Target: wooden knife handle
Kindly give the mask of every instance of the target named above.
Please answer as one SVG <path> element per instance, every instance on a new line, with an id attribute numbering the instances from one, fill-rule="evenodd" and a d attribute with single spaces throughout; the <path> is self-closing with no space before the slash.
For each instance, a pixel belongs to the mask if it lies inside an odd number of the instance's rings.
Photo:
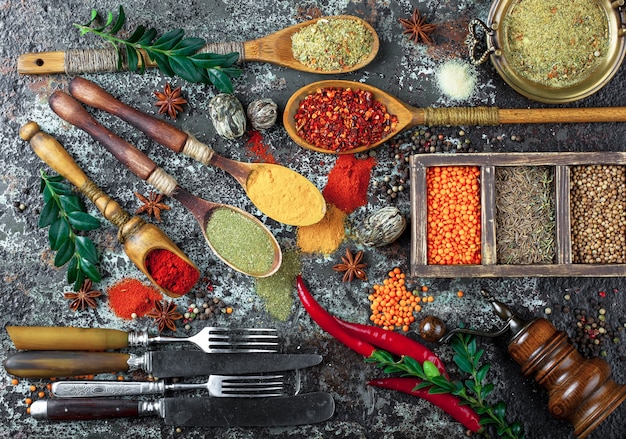
<path id="1" fill-rule="evenodd" d="M 147 180 L 157 167 L 156 163 L 141 151 L 100 124 L 92 117 L 80 103 L 67 94 L 61 91 L 56 91 L 49 97 L 49 104 L 52 110 L 59 116 L 66 121 L 84 130 L 100 143 L 123 164 L 136 175 L 143 180 Z"/>
<path id="2" fill-rule="evenodd" d="M 70 377 L 103 373 L 111 373 L 128 370 L 130 355 L 123 353 L 97 352 L 51 351 L 25 351 L 13 354 L 7 357 L 4 366 L 8 373 L 15 376 L 29 378 L 41 378 Z"/>
<path id="3" fill-rule="evenodd" d="M 79 398 L 73 399 L 60 399 L 37 400 L 31 404 L 30 411 L 32 417 L 39 420 L 94 420 L 116 418 L 131 417 L 139 415 L 139 401 L 133 400 L 115 399 Z"/>
<path id="4" fill-rule="evenodd" d="M 188 136 L 185 132 L 161 120 L 144 113 L 120 101 L 94 83 L 81 77 L 76 77 L 71 80 L 69 87 L 70 94 L 79 101 L 90 106 L 113 114 L 130 124 L 144 133 L 156 142 L 178 153 L 182 151 Z"/>
<path id="5" fill-rule="evenodd" d="M 120 330 L 111 329 L 64 327 L 20 326 L 7 326 L 6 329 L 17 350 L 81 350 L 98 351 L 124 348 L 128 346 L 128 333 Z"/>

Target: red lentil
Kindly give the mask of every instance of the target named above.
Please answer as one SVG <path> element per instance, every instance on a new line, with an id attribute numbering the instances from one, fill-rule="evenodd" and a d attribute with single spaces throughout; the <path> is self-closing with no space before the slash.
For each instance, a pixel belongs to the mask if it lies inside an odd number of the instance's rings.
<path id="1" fill-rule="evenodd" d="M 427 172 L 427 263 L 432 264 L 448 265 L 457 264 L 481 264 L 481 237 L 479 180 L 480 172 L 479 167 L 469 166 L 445 166 L 443 167 L 428 167 Z"/>
<path id="2" fill-rule="evenodd" d="M 380 102 L 375 100 L 371 92 L 357 89 L 334 87 L 319 89 L 302 100 L 295 115 L 296 131 L 305 141 L 319 148 L 339 152 L 347 151 L 361 147 L 367 147 L 376 143 L 385 136 L 394 131 L 397 125 L 397 117 L 388 113 L 386 107 Z"/>

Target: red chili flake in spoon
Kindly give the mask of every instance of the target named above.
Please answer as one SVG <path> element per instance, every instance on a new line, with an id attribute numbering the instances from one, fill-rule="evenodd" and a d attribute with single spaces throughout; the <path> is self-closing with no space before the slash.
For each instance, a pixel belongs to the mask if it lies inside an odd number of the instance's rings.
<path id="1" fill-rule="evenodd" d="M 376 143 L 395 130 L 397 123 L 397 117 L 388 113 L 386 107 L 374 98 L 371 92 L 357 89 L 334 87 L 319 89 L 302 100 L 294 117 L 298 135 L 306 141 L 316 147 L 332 151 L 343 152 L 362 147 L 367 147 Z"/>

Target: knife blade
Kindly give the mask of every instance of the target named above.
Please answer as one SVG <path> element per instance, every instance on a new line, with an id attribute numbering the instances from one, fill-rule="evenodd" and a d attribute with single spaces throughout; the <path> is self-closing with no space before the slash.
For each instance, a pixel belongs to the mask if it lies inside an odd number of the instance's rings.
<path id="1" fill-rule="evenodd" d="M 166 378 L 218 374 L 239 374 L 273 372 L 306 368 L 319 364 L 323 358 L 316 354 L 245 353 L 219 353 L 207 354 L 201 351 L 185 350 L 173 350 L 169 351 L 148 351 L 141 355 L 107 352 L 41 351 L 30 351 L 18 352 L 8 356 L 3 365 L 9 374 L 19 377 L 35 378 L 68 377 L 82 375 L 94 375 L 100 373 L 127 371 L 140 369 L 159 378 Z"/>
<path id="2" fill-rule="evenodd" d="M 313 392 L 293 396 L 251 399 L 190 397 L 162 398 L 155 401 L 144 401 L 121 399 L 108 399 L 90 398 L 37 400 L 30 405 L 30 413 L 36 420 L 90 420 L 142 416 L 162 416 L 166 425 L 179 426 L 223 427 L 270 427 L 300 425 L 322 422 L 332 417 L 335 407 L 334 401 L 331 395 L 325 392 Z"/>

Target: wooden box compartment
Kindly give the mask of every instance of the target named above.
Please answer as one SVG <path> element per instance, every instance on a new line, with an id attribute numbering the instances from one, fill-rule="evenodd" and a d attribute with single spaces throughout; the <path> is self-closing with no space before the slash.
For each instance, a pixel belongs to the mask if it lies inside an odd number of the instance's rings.
<path id="1" fill-rule="evenodd" d="M 626 152 L 558 152 L 552 153 L 489 153 L 447 154 L 418 154 L 410 157 L 411 181 L 411 275 L 415 277 L 437 277 L 441 278 L 480 277 L 613 277 L 626 275 L 626 263 L 573 263 L 571 223 L 570 170 L 575 165 L 626 165 Z M 501 264 L 497 259 L 496 244 L 496 168 L 512 166 L 544 166 L 550 168 L 553 176 L 555 235 L 554 263 L 538 264 Z M 436 265 L 428 263 L 427 246 L 427 168 L 438 166 L 475 166 L 480 168 L 480 186 L 481 264 Z"/>

